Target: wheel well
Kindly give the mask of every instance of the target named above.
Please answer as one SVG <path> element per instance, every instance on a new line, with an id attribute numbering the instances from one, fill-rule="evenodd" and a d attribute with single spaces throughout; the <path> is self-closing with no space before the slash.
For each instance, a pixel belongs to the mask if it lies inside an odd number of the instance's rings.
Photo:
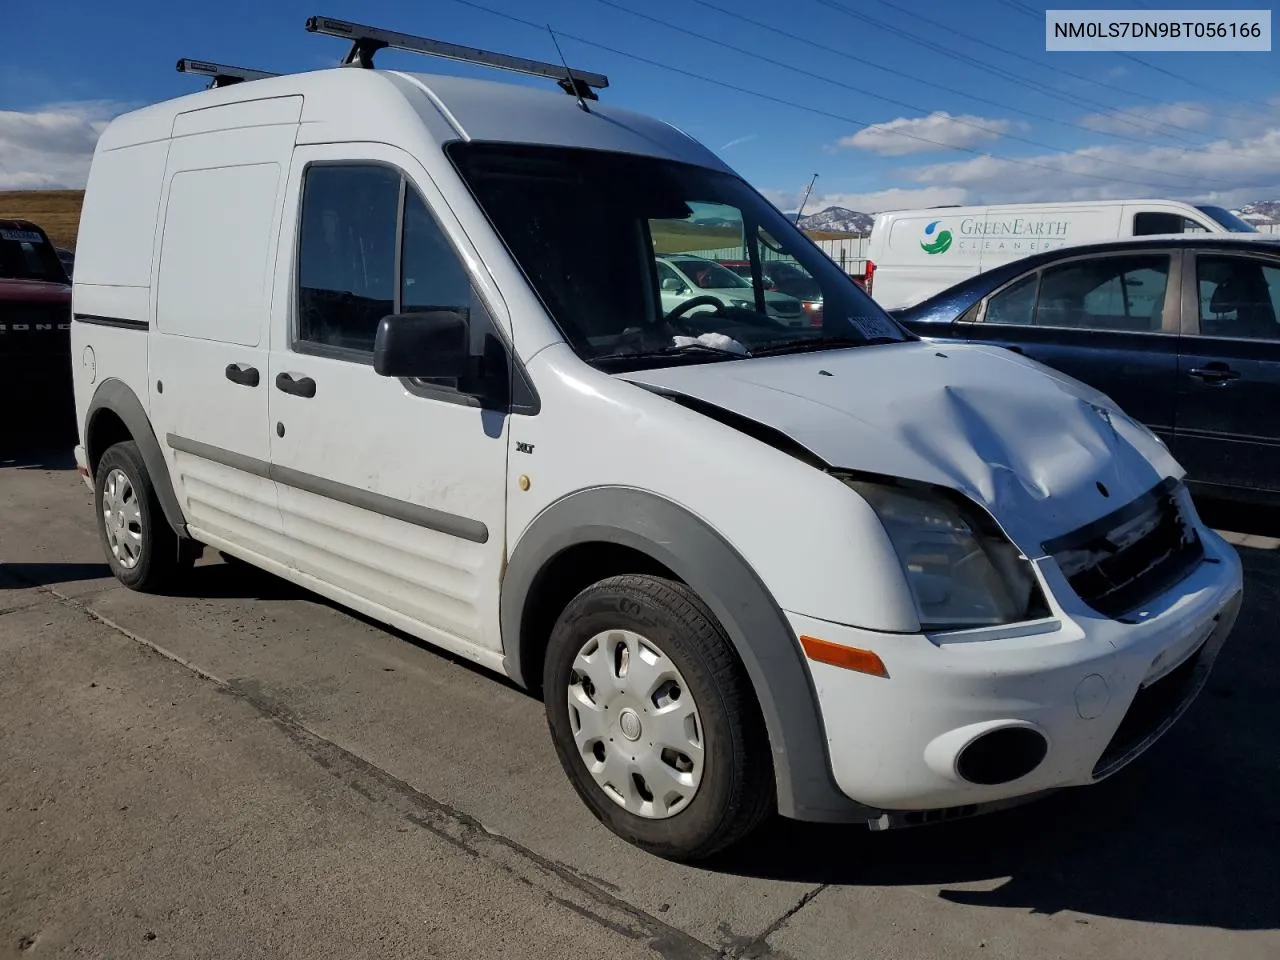
<path id="1" fill-rule="evenodd" d="M 647 574 L 681 581 L 669 568 L 641 551 L 623 545 L 597 542 L 575 545 L 556 555 L 539 572 L 530 586 L 521 623 L 521 671 L 530 691 L 540 693 L 544 655 L 556 620 L 571 600 L 585 588 L 604 579 L 624 574 Z"/>
<path id="2" fill-rule="evenodd" d="M 114 444 L 134 439 L 126 424 L 113 410 L 103 408 L 96 413 L 89 425 L 86 438 L 86 452 L 91 475 L 96 475 L 98 465 L 104 453 Z"/>

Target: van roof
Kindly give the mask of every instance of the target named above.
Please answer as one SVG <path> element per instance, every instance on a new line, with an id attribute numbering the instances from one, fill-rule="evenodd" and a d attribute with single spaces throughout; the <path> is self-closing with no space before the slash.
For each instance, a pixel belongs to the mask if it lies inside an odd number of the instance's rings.
<path id="1" fill-rule="evenodd" d="M 948 211 L 948 215 L 962 215 L 995 209 L 1003 209 L 1014 210 L 1043 208 L 1066 209 L 1081 209 L 1116 206 L 1130 204 L 1175 204 L 1186 207 L 1195 205 L 1187 201 L 1164 198 L 1109 199 L 1089 201 L 1057 201 L 1025 203 L 1008 203 L 953 205 L 941 205 L 924 208 L 902 208 L 883 211 L 876 216 L 897 216 L 909 214 L 927 216 L 933 211 L 944 210 Z"/>
<path id="2" fill-rule="evenodd" d="M 417 121 L 445 122 L 458 139 L 554 145 L 626 152 L 689 163 L 724 171 L 729 169 L 714 153 L 669 123 L 607 104 L 593 102 L 588 113 L 562 91 L 501 82 L 441 75 L 342 66 L 249 81 L 205 90 L 125 113 L 111 122 L 100 138 L 98 149 L 107 150 L 170 138 L 178 115 L 218 106 L 294 96 L 304 97 L 301 124 L 327 123 L 338 133 L 346 127 L 350 139 L 370 139 L 378 131 Z"/>

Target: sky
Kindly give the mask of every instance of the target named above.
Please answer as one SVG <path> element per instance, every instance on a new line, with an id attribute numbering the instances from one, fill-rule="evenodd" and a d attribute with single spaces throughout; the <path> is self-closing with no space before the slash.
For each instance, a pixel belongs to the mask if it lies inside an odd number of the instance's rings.
<path id="1" fill-rule="evenodd" d="M 239 0 L 181 4 L 148 0 L 32 2 L 5 0 L 3 18 L 9 38 L 0 68 L 0 189 L 82 187 L 96 138 L 110 118 L 128 109 L 201 89 L 201 79 L 175 72 L 177 58 L 188 57 L 278 72 L 313 70 L 336 64 L 347 45 L 303 30 L 307 16 L 319 14 L 542 60 L 557 60 L 549 24 L 571 66 L 609 75 L 608 102 L 666 119 L 706 144 L 784 210 L 794 210 L 813 174 L 819 174 L 805 212 L 836 204 L 865 212 L 943 204 L 1166 196 L 1230 206 L 1280 196 L 1280 57 L 1273 53 L 1046 53 L 1043 10 L 1072 5 L 1031 0 L 632 0 L 323 0 Z M 380 67 L 494 77 L 490 70 L 386 50 L 377 56 Z M 1079 7 L 1190 9 L 1213 7 L 1211 0 L 1112 3 Z M 551 86 L 547 81 L 501 74 L 512 82 Z"/>

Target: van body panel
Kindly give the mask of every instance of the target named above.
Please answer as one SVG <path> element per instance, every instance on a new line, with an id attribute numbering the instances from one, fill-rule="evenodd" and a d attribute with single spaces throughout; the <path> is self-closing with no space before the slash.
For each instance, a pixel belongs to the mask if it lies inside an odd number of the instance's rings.
<path id="1" fill-rule="evenodd" d="M 1109 201 L 991 205 L 886 212 L 877 216 L 868 244 L 867 259 L 875 263 L 872 297 L 885 309 L 898 309 L 914 305 L 967 278 L 1016 259 L 1065 246 L 1108 241 L 1132 236 L 1135 215 L 1145 212 L 1179 215 L 1208 232 L 1225 233 L 1227 229 L 1188 203 L 1164 200 Z"/>
<path id="2" fill-rule="evenodd" d="M 175 139 L 170 150 L 156 261 L 154 329 L 151 336 L 150 387 L 153 423 L 162 442 L 189 523 L 271 556 L 282 556 L 281 524 L 273 481 L 257 465 L 269 462 L 270 450 L 267 399 L 267 325 L 272 295 L 272 270 L 279 233 L 284 183 L 297 123 L 235 127 L 232 106 L 223 106 L 219 129 Z M 249 120 L 261 117 L 255 103 L 245 110 Z"/>

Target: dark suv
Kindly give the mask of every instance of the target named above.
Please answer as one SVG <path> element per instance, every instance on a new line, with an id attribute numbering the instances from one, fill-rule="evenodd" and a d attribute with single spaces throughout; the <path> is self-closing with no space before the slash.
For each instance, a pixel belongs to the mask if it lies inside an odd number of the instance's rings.
<path id="1" fill-rule="evenodd" d="M 6 422 L 2 432 L 6 439 L 30 439 L 35 436 L 74 429 L 74 407 L 70 353 L 71 283 L 55 249 L 42 229 L 29 221 L 0 219 L 0 390 Z"/>

